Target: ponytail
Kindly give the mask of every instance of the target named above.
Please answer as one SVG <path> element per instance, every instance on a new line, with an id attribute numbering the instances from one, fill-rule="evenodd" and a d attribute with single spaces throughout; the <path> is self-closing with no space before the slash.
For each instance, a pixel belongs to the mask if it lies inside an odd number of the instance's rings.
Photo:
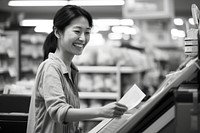
<path id="1" fill-rule="evenodd" d="M 55 37 L 53 30 L 47 37 L 44 43 L 43 48 L 43 56 L 44 54 L 43 60 L 46 60 L 47 59 L 50 52 L 54 53 L 56 51 L 57 45 L 57 40 L 56 35 Z"/>

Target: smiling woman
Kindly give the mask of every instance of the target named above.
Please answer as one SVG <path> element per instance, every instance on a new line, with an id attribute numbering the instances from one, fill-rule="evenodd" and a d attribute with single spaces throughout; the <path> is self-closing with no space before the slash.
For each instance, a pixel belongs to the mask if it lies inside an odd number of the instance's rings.
<path id="1" fill-rule="evenodd" d="M 57 12 L 54 18 L 53 23 L 53 30 L 55 30 L 51 32 L 47 38 L 44 44 L 44 60 L 48 57 L 48 53 L 51 52 L 55 53 L 58 43 L 61 43 L 60 47 L 61 45 L 62 47 L 63 43 L 68 43 L 62 41 L 72 41 L 71 38 L 71 37 L 76 40 L 80 37 L 82 37 L 83 33 L 89 33 L 90 30 L 93 25 L 92 19 L 91 15 L 83 10 L 83 9 L 79 11 L 80 10 L 75 10 L 74 7 L 69 6 L 65 6 L 68 8 L 63 8 Z M 87 39 L 89 42 L 89 37 L 88 35 Z M 59 45 L 57 50 L 58 52 L 59 50 Z M 62 16 L 66 15 L 65 16 L 65 17 Z"/>
<path id="2" fill-rule="evenodd" d="M 127 109 L 125 105 L 114 102 L 104 106 L 100 107 L 80 109 L 79 97 L 78 92 L 77 84 L 78 76 L 78 71 L 77 67 L 73 64 L 72 60 L 75 55 L 81 55 L 83 50 L 88 42 L 90 38 L 90 33 L 93 23 L 91 15 L 85 10 L 77 6 L 73 5 L 68 5 L 61 8 L 55 15 L 53 22 L 53 30 L 47 37 L 44 43 L 43 49 L 44 53 L 44 61 L 39 65 L 35 80 L 35 84 L 32 95 L 31 100 L 29 111 L 28 123 L 27 128 L 27 133 L 31 133 L 35 132 L 40 133 L 76 133 L 81 131 L 78 128 L 78 121 L 94 118 L 101 117 L 109 118 L 118 117 L 124 114 Z"/>
<path id="3" fill-rule="evenodd" d="M 55 34 L 58 39 L 58 48 L 55 53 L 58 54 L 66 55 L 65 59 L 68 58 L 73 58 L 74 55 L 80 55 L 82 52 L 84 48 L 88 42 L 90 38 L 90 34 L 91 28 L 88 23 L 87 19 L 83 17 L 78 17 L 72 21 L 70 25 L 65 28 L 64 32 L 61 31 L 56 28 L 55 29 Z"/>

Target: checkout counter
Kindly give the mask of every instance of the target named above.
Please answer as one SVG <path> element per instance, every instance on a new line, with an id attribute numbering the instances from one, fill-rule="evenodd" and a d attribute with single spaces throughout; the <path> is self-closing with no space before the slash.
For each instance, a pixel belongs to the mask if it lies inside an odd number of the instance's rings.
<path id="1" fill-rule="evenodd" d="M 197 27 L 196 31 L 196 36 L 193 38 L 189 38 L 189 42 L 185 46 L 185 53 L 188 58 L 184 63 L 180 65 L 180 68 L 176 71 L 166 76 L 165 80 L 161 84 L 156 92 L 146 101 L 141 103 L 137 106 L 134 109 L 131 113 L 125 114 L 120 118 L 115 118 L 106 122 L 101 122 L 88 133 L 141 133 L 139 132 L 148 133 L 200 133 L 200 103 L 199 105 L 200 97 L 200 90 L 199 86 L 200 82 L 200 45 L 200 12 L 195 4 L 193 4 L 191 10 L 192 8 L 192 15 L 194 19 L 195 23 Z"/>
<path id="2" fill-rule="evenodd" d="M 3 94 L 1 95 L 0 96 L 0 133 L 26 133 L 26 129 L 27 123 L 28 115 L 30 100 L 31 97 L 30 96 L 22 95 L 17 95 L 11 94 L 13 95 L 7 94 Z"/>
<path id="3" fill-rule="evenodd" d="M 189 132 L 193 130 L 198 132 L 200 131 L 199 126 L 200 115 L 198 111 L 200 107 L 198 103 L 196 98 L 198 98 L 197 91 L 193 91 L 198 89 L 198 85 L 190 84 L 189 80 L 190 81 L 194 80 L 194 79 L 198 74 L 200 67 L 200 63 L 197 57 L 194 59 L 190 60 L 182 70 L 179 70 L 167 76 L 163 82 L 153 96 L 152 96 L 146 101 L 142 103 L 135 107 L 132 113 L 123 115 L 121 118 L 117 119 L 116 118 L 105 124 L 100 123 L 89 132 L 90 133 L 137 133 L 141 132 L 148 133 L 169 133 L 178 132 L 184 130 L 184 132 L 179 133 L 183 133 L 187 130 L 182 127 L 186 127 Z M 183 90 L 183 85 L 184 83 L 188 93 L 184 93 L 187 98 L 186 101 L 181 101 L 181 99 L 185 99 L 181 93 L 180 89 Z M 184 126 L 183 123 L 186 119 L 187 116 L 187 119 L 193 118 L 188 121 Z M 190 102 L 190 106 L 184 105 L 185 102 Z M 190 126 L 192 121 L 194 122 L 192 126 Z M 181 106 L 181 102 L 184 104 Z M 193 90 L 191 90 L 191 85 Z"/>

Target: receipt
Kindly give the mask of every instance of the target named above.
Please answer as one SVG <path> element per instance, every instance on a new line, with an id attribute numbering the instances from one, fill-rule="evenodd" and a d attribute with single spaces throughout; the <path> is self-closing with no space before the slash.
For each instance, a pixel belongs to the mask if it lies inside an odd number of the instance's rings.
<path id="1" fill-rule="evenodd" d="M 145 96 L 146 96 L 136 84 L 134 84 L 125 94 L 119 101 L 119 103 L 126 105 L 128 108 L 128 110 L 130 110 L 137 106 L 143 99 Z"/>

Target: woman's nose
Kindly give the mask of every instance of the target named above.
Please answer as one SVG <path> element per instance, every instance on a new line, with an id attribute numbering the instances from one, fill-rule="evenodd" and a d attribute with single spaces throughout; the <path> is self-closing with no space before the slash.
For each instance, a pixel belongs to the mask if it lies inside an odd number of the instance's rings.
<path id="1" fill-rule="evenodd" d="M 86 38 L 84 33 L 82 33 L 79 38 L 80 41 L 81 39 L 81 41 L 85 42 Z"/>

